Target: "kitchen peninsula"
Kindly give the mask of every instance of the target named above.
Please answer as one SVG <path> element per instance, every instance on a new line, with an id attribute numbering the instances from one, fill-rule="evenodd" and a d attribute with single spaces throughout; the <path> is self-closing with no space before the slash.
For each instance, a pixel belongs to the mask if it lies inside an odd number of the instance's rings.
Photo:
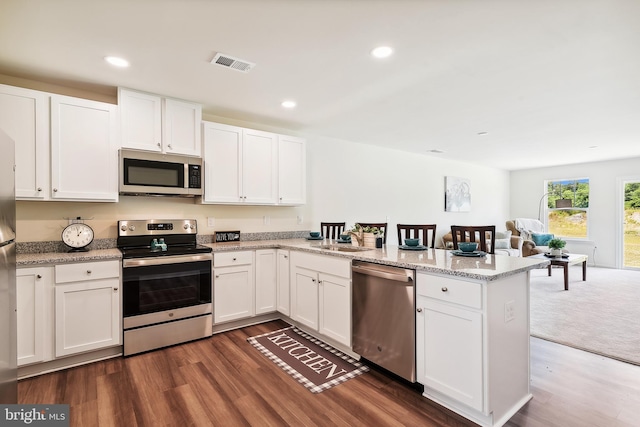
<path id="1" fill-rule="evenodd" d="M 352 259 L 416 270 L 416 347 L 417 381 L 424 386 L 424 396 L 483 426 L 498 426 L 503 424 L 531 398 L 529 385 L 529 270 L 547 266 L 549 261 L 494 255 L 476 258 L 456 256 L 446 250 L 405 251 L 391 244 L 380 249 L 353 247 L 328 240 L 282 239 L 203 244 L 212 248 L 214 256 L 214 302 L 229 295 L 219 294 L 217 287 L 224 283 L 217 275 L 241 273 L 250 278 L 246 288 L 228 288 L 249 292 L 238 311 L 231 303 L 224 310 L 234 309 L 225 317 L 221 318 L 214 308 L 214 333 L 271 319 L 281 318 L 351 355 L 351 292 L 350 269 Z M 107 262 L 121 258 L 118 250 L 103 249 L 82 254 L 19 254 L 17 261 L 19 269 L 38 267 L 47 268 L 68 263 Z M 300 304 L 302 291 L 309 295 L 308 289 L 297 288 L 295 271 L 306 271 L 318 278 L 311 296 L 316 303 L 311 317 L 306 311 L 310 305 Z M 33 364 L 22 368 L 23 374 L 37 371 Z M 64 368 L 64 359 L 58 358 L 58 368 Z M 304 321 L 315 316 L 313 323 Z M 104 353 L 97 352 L 96 356 L 106 357 Z"/>

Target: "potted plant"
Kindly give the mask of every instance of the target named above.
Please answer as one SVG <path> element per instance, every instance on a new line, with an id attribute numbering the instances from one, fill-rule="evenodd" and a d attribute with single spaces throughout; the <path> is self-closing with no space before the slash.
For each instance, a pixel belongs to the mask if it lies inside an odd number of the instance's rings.
<path id="1" fill-rule="evenodd" d="M 562 248 L 564 248 L 567 242 L 559 238 L 554 238 L 549 241 L 548 245 L 551 250 L 551 255 L 556 256 L 561 256 L 562 254 Z"/>
<path id="2" fill-rule="evenodd" d="M 360 224 L 356 223 L 352 229 L 347 231 L 347 233 L 355 237 L 355 243 L 353 240 L 351 244 L 362 246 L 372 247 L 376 247 L 376 238 L 381 236 L 381 230 L 377 227 L 361 226 Z"/>

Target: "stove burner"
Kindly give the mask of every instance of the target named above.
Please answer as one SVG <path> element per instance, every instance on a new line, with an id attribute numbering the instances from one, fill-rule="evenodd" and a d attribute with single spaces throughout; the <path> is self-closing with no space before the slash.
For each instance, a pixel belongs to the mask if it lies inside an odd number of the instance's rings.
<path id="1" fill-rule="evenodd" d="M 136 258 L 159 257 L 178 255 L 184 255 L 213 252 L 211 248 L 197 244 L 197 220 L 124 220 L 118 221 L 118 233 L 117 246 L 123 254 L 123 258 Z M 158 250 L 158 246 L 152 243 L 155 241 L 163 241 L 167 249 Z"/>

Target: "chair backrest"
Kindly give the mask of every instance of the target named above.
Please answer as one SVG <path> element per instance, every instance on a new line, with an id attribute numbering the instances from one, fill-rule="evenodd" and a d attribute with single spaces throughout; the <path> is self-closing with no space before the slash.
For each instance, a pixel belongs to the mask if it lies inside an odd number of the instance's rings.
<path id="1" fill-rule="evenodd" d="M 421 240 L 420 244 L 428 247 L 435 248 L 436 224 L 423 224 L 417 225 L 397 224 L 398 238 L 398 244 L 402 245 L 405 238 L 417 238 Z M 429 231 L 431 231 L 431 238 L 429 238 Z"/>
<path id="2" fill-rule="evenodd" d="M 346 222 L 321 222 L 321 231 L 322 235 L 326 238 L 335 239 L 339 238 L 341 234 L 343 234 L 346 224 Z"/>
<path id="3" fill-rule="evenodd" d="M 492 254 L 496 253 L 494 250 L 495 234 L 495 225 L 489 226 L 458 226 L 452 225 L 451 229 L 453 245 L 454 249 L 458 249 L 458 242 L 470 241 L 471 242 L 478 242 L 479 250 Z M 489 246 L 486 239 L 489 239 L 491 243 Z"/>
<path id="4" fill-rule="evenodd" d="M 376 227 L 382 231 L 383 235 L 383 243 L 386 244 L 387 234 L 387 223 L 367 223 L 359 222 L 357 223 L 363 227 Z"/>

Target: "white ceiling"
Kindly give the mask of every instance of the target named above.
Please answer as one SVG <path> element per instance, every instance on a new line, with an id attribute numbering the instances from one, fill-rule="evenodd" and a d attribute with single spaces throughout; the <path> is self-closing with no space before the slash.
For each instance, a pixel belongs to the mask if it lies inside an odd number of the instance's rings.
<path id="1" fill-rule="evenodd" d="M 545 166 L 640 156 L 640 0 L 245 0 L 1 0 L 0 5 L 0 73 L 103 91 L 121 86 L 199 102 L 207 114 L 270 125 L 297 131 L 512 170 Z M 258 64 L 247 74 L 209 64 L 215 52 L 222 52 Z M 376 60 L 368 54 L 377 45 L 391 45 L 396 53 L 386 60 Z M 102 61 L 105 55 L 125 56 L 132 64 L 128 69 L 116 69 Z M 285 111 L 279 104 L 286 99 L 296 99 L 298 108 Z"/>

